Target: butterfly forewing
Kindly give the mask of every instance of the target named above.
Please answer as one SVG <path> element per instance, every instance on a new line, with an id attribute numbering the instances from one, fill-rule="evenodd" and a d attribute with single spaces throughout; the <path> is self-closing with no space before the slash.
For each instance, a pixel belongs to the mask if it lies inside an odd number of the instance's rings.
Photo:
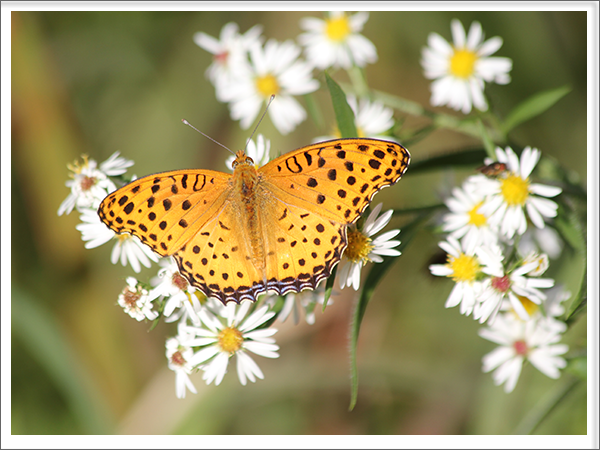
<path id="1" fill-rule="evenodd" d="M 98 213 L 104 223 L 117 233 L 129 233 L 134 235 L 162 256 L 169 256 L 177 251 L 194 236 L 201 227 L 217 214 L 227 199 L 229 186 L 228 181 L 232 175 L 214 171 L 179 170 L 152 175 L 135 180 L 107 196 L 100 205 Z"/>
<path id="2" fill-rule="evenodd" d="M 278 198 L 304 208 L 338 223 L 349 224 L 355 222 L 378 191 L 397 182 L 407 169 L 410 159 L 408 151 L 398 143 L 372 139 L 340 139 L 311 145 L 285 154 L 263 166 L 260 170 L 265 175 L 266 183 L 271 185 Z"/>

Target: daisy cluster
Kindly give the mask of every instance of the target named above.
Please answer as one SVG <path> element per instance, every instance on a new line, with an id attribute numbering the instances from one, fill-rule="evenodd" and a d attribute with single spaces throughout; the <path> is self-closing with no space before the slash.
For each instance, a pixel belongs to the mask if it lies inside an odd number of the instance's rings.
<path id="1" fill-rule="evenodd" d="M 480 174 L 468 177 L 460 188 L 455 188 L 446 202 L 449 211 L 443 218 L 443 231 L 449 233 L 447 239 L 438 245 L 447 253 L 447 263 L 430 265 L 432 275 L 450 277 L 455 284 L 445 304 L 447 308 L 459 306 L 461 313 L 488 325 L 479 333 L 482 337 L 500 345 L 497 349 L 483 358 L 483 372 L 495 370 L 493 377 L 495 384 L 505 383 L 505 391 L 510 392 L 515 388 L 524 360 L 528 361 L 550 378 L 558 378 L 560 369 L 566 366 L 565 360 L 559 356 L 567 352 L 567 346 L 558 343 L 567 326 L 557 318 L 564 312 L 559 303 L 569 297 L 554 287 L 554 280 L 543 276 L 549 266 L 549 255 L 543 248 L 551 249 L 551 257 L 556 258 L 562 247 L 559 235 L 545 223 L 556 216 L 558 206 L 551 198 L 561 193 L 561 188 L 531 182 L 531 175 L 540 157 L 539 150 L 526 147 L 520 157 L 509 147 L 496 149 L 497 161 L 486 160 Z"/>
<path id="2" fill-rule="evenodd" d="M 143 265 L 150 268 L 152 262 L 159 262 L 158 274 L 146 284 L 131 276 L 126 279 L 126 285 L 118 296 L 117 302 L 127 314 L 138 321 L 155 321 L 162 317 L 168 323 L 177 322 L 177 335 L 166 340 L 166 354 L 169 368 L 176 373 L 176 395 L 182 399 L 188 390 L 196 394 L 196 389 L 188 376 L 201 370 L 205 383 L 219 385 L 227 371 L 229 360 L 235 359 L 238 378 L 242 385 L 264 378 L 263 373 L 250 354 L 271 358 L 278 358 L 278 348 L 273 337 L 278 330 L 270 326 L 275 320 L 283 322 L 291 315 L 297 325 L 303 314 L 308 325 L 315 322 L 315 307 L 324 303 L 324 282 L 317 290 L 286 294 L 283 298 L 273 294 L 264 294 L 256 304 L 245 300 L 239 305 L 230 302 L 226 307 L 216 299 L 208 298 L 181 275 L 175 261 L 170 257 L 161 259 L 136 237 L 128 234 L 117 235 L 100 221 L 97 210 L 102 200 L 110 193 L 117 189 L 115 181 L 125 182 L 123 174 L 134 163 L 115 154 L 100 165 L 84 156 L 83 162 L 69 166 L 73 180 L 66 182 L 71 192 L 59 208 L 59 215 L 78 209 L 82 223 L 76 227 L 81 233 L 86 248 L 94 248 L 113 240 L 116 242 L 110 259 L 115 265 L 120 259 L 123 265 L 128 262 L 137 274 Z M 390 239 L 398 234 L 399 230 L 389 231 L 374 239 L 370 239 L 388 224 L 393 211 L 379 215 L 382 205 L 378 204 L 373 210 L 361 228 L 355 226 L 348 230 L 349 245 L 341 265 L 339 280 L 340 287 L 350 286 L 359 290 L 361 268 L 368 262 L 382 262 L 381 255 L 395 256 L 400 254 L 394 247 L 400 243 Z M 270 141 L 259 134 L 255 142 L 250 139 L 246 149 L 248 156 L 261 165 L 269 161 Z M 231 170 L 231 160 L 226 161 Z"/>
<path id="3" fill-rule="evenodd" d="M 205 74 L 215 88 L 217 100 L 228 104 L 232 119 L 239 120 L 242 129 L 248 129 L 257 117 L 262 107 L 268 103 L 274 94 L 275 98 L 269 108 L 268 114 L 278 131 L 283 134 L 288 134 L 307 118 L 307 113 L 296 97 L 314 92 L 319 88 L 319 83 L 314 77 L 314 73 L 327 69 L 349 69 L 377 62 L 377 52 L 374 44 L 360 33 L 369 16 L 368 12 L 360 12 L 350 15 L 341 11 L 333 11 L 326 18 L 306 17 L 301 19 L 299 25 L 304 32 L 297 36 L 298 44 L 291 40 L 280 42 L 274 39 L 266 40 L 261 34 L 263 29 L 256 25 L 244 33 L 240 33 L 238 25 L 232 22 L 222 28 L 218 39 L 200 31 L 194 35 L 194 43 L 213 55 L 213 60 Z M 360 136 L 376 137 L 390 129 L 393 124 L 391 109 L 384 107 L 381 102 L 372 102 L 364 97 L 359 103 L 355 97 L 350 103 L 356 115 Z"/>

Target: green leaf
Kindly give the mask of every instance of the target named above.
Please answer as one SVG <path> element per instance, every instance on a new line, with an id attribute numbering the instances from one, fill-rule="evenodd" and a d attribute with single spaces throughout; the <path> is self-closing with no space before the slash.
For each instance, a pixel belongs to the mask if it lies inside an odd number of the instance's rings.
<path id="1" fill-rule="evenodd" d="M 355 124 L 355 118 L 354 113 L 347 102 L 345 94 L 338 84 L 326 73 L 325 74 L 326 81 L 330 93 L 338 127 L 343 138 L 351 138 L 358 137 L 358 133 Z"/>
<path id="2" fill-rule="evenodd" d="M 562 207 L 554 222 L 556 228 L 562 237 L 571 247 L 579 252 L 585 253 L 587 245 L 585 240 L 583 226 L 579 221 L 577 214 L 573 211 L 568 211 Z"/>
<path id="3" fill-rule="evenodd" d="M 535 94 L 516 106 L 507 116 L 502 127 L 505 134 L 519 125 L 539 115 L 547 110 L 551 107 L 563 97 L 572 89 L 568 86 L 562 86 L 562 87 Z"/>
<path id="4" fill-rule="evenodd" d="M 496 158 L 494 148 L 494 144 L 489 135 L 481 119 L 477 119 L 477 125 L 488 157 L 495 160 Z"/>
<path id="5" fill-rule="evenodd" d="M 574 297 L 569 306 L 565 321 L 568 326 L 570 326 L 578 319 L 580 315 L 586 313 L 587 309 L 587 268 L 584 268 L 584 272 L 580 289 L 576 296 Z"/>
<path id="6" fill-rule="evenodd" d="M 587 380 L 587 356 L 579 356 L 570 359 L 567 366 L 564 370 L 576 376 L 583 381 Z"/>
<path id="7" fill-rule="evenodd" d="M 356 353 L 359 333 L 362 320 L 366 311 L 366 308 L 379 282 L 395 261 L 396 257 L 386 257 L 383 262 L 374 264 L 369 273 L 366 279 L 354 312 L 351 326 L 350 345 L 351 398 L 349 410 L 352 410 L 356 404 L 358 393 L 358 377 Z M 414 220 L 402 228 L 400 236 L 401 244 L 396 248 L 402 252 L 415 235 L 418 230 L 421 223 L 430 217 L 431 212 L 427 212 L 421 214 Z"/>
<path id="8" fill-rule="evenodd" d="M 329 277 L 326 282 L 324 298 L 323 305 L 323 312 L 324 312 L 327 305 L 329 299 L 332 293 L 335 280 L 337 271 L 337 266 L 336 266 Z"/>
<path id="9" fill-rule="evenodd" d="M 100 388 L 95 384 L 93 378 L 82 362 L 82 358 L 78 355 L 56 319 L 51 312 L 42 306 L 41 302 L 31 297 L 25 292 L 13 285 L 11 292 L 11 320 L 13 337 L 19 340 L 35 360 L 47 373 L 63 396 L 70 409 L 86 434 L 106 434 L 114 430 L 114 420 L 105 401 L 100 392 Z"/>
<path id="10" fill-rule="evenodd" d="M 424 160 L 415 161 L 411 162 L 409 170 L 410 175 L 414 175 L 416 172 L 440 169 L 448 169 L 449 166 L 465 166 L 482 165 L 486 154 L 485 150 L 481 149 L 475 149 L 471 150 L 465 150 L 460 152 L 444 155 L 435 156 Z"/>
<path id="11" fill-rule="evenodd" d="M 312 93 L 304 95 L 305 102 L 309 116 L 311 117 L 313 121 L 316 125 L 319 130 L 322 130 L 324 127 L 324 119 L 321 111 Z"/>

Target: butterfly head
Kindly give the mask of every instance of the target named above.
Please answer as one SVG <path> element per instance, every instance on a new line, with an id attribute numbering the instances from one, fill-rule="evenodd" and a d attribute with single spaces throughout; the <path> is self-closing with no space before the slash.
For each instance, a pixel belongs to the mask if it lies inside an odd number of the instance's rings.
<path id="1" fill-rule="evenodd" d="M 252 158 L 246 155 L 244 151 L 242 150 L 238 150 L 235 156 L 237 156 L 236 157 L 232 164 L 232 168 L 234 169 L 239 165 L 244 165 L 253 166 L 254 162 Z"/>

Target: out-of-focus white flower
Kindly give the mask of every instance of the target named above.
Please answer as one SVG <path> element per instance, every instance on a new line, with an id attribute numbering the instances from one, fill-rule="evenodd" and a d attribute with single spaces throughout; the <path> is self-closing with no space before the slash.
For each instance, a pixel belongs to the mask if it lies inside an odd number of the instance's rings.
<path id="1" fill-rule="evenodd" d="M 358 12 L 352 15 L 348 15 L 341 11 L 332 11 L 327 19 L 323 20 L 313 17 L 301 18 L 300 25 L 307 32 L 298 36 L 298 41 L 306 47 L 305 51 L 309 62 L 321 70 L 329 67 L 349 69 L 353 65 L 363 67 L 368 63 L 373 63 L 377 61 L 377 54 L 376 49 L 372 42 L 360 34 L 369 16 L 368 12 Z"/>
<path id="2" fill-rule="evenodd" d="M 362 97 L 358 103 L 355 96 L 348 94 L 346 99 L 355 116 L 355 124 L 357 131 L 359 137 L 366 137 L 385 140 L 393 140 L 390 136 L 383 134 L 391 129 L 394 124 L 392 109 L 384 106 L 382 102 L 376 101 L 372 101 Z M 314 142 L 320 142 L 333 139 L 338 139 L 342 136 L 337 128 L 333 135 L 325 136 L 321 136 L 315 139 Z"/>
<path id="3" fill-rule="evenodd" d="M 236 75 L 223 94 L 223 101 L 228 101 L 233 120 L 240 120 L 240 124 L 243 129 L 248 129 L 259 113 L 261 106 L 270 100 L 272 95 L 276 95 L 268 110 L 268 114 L 276 128 L 283 134 L 287 134 L 306 118 L 306 112 L 294 97 L 315 91 L 320 84 L 312 78 L 312 68 L 306 63 L 298 59 L 301 49 L 291 41 L 280 43 L 274 40 L 269 40 L 263 48 L 259 45 L 253 45 L 249 50 L 250 62 L 249 70 L 245 70 Z"/>
<path id="4" fill-rule="evenodd" d="M 558 344 L 561 338 L 561 332 L 565 330 L 566 326 L 562 327 L 562 331 L 556 328 L 541 326 L 537 320 L 522 321 L 517 316 L 508 314 L 500 314 L 492 325 L 479 331 L 480 336 L 501 346 L 483 357 L 483 372 L 489 372 L 496 369 L 493 375 L 494 384 L 499 385 L 505 383 L 504 390 L 508 393 L 513 391 L 519 378 L 524 360 L 529 360 L 536 368 L 549 377 L 556 379 L 561 375 L 559 369 L 566 367 L 566 360 L 560 356 L 568 351 L 568 345 Z"/>
<path id="5" fill-rule="evenodd" d="M 240 34 L 238 24 L 231 22 L 222 27 L 219 39 L 210 36 L 203 32 L 198 32 L 194 34 L 194 42 L 199 46 L 213 55 L 213 61 L 206 71 L 206 75 L 215 87 L 217 99 L 223 101 L 224 93 L 234 77 L 239 71 L 248 70 L 248 64 L 247 55 L 249 48 L 253 45 L 261 43 L 261 38 L 262 26 L 256 25 L 251 28 L 244 34 Z"/>
<path id="6" fill-rule="evenodd" d="M 485 41 L 480 22 L 473 22 L 467 36 L 460 21 L 454 19 L 451 23 L 453 44 L 450 44 L 437 33 L 430 33 L 428 40 L 428 47 L 423 49 L 421 64 L 425 71 L 425 78 L 436 80 L 431 83 L 432 98 L 430 103 L 434 106 L 446 105 L 467 115 L 473 106 L 482 111 L 487 110 L 488 106 L 483 93 L 485 82 L 494 82 L 500 84 L 506 84 L 510 82 L 509 73 L 512 67 L 512 62 L 509 58 L 501 57 L 490 57 L 502 46 L 502 39 L 498 36 Z"/>

